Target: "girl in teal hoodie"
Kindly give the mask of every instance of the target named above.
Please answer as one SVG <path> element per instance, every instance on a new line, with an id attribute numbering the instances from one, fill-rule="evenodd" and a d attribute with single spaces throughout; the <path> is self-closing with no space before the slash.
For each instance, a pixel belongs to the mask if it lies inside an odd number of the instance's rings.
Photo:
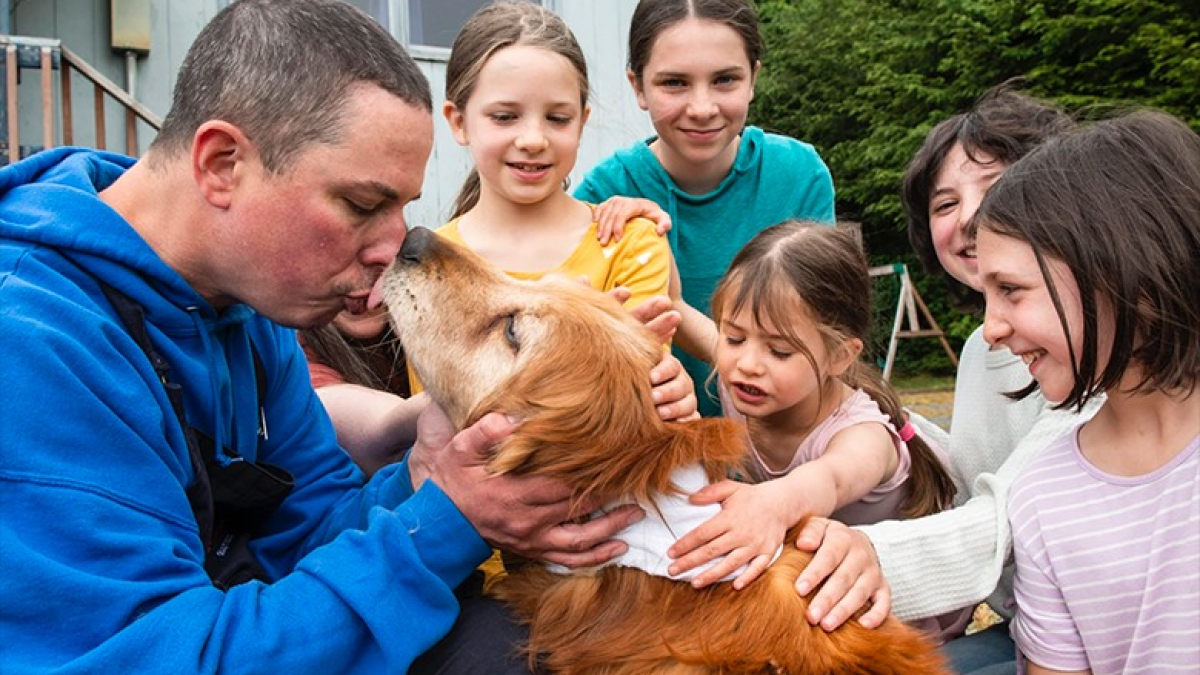
<path id="1" fill-rule="evenodd" d="M 705 386 L 717 333 L 708 319 L 711 293 L 736 253 L 759 231 L 790 218 L 828 223 L 834 222 L 834 189 L 830 173 L 812 145 L 745 125 L 763 50 L 755 7 L 745 0 L 641 0 L 635 10 L 630 26 L 628 76 L 640 106 L 649 113 L 657 135 L 614 154 L 588 172 L 574 194 L 581 200 L 598 204 L 616 196 L 650 199 L 665 211 L 671 224 L 668 236 L 679 277 L 671 292 L 685 318 L 675 338 L 675 352 L 695 382 L 702 415 L 720 415 L 719 401 Z M 597 220 L 615 230 L 631 216 L 645 212 L 641 205 L 617 199 L 598 208 Z"/>

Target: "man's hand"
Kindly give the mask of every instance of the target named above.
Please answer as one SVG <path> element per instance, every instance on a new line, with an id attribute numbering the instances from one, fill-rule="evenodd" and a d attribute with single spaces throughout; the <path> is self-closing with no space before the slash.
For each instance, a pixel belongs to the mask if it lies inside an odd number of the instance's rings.
<path id="1" fill-rule="evenodd" d="M 874 547 L 866 535 L 835 520 L 813 517 L 806 522 L 796 542 L 798 549 L 815 552 L 813 559 L 797 579 L 796 591 L 805 596 L 824 580 L 825 584 L 811 600 L 807 614 L 808 621 L 828 631 L 834 630 L 869 601 L 872 607 L 857 620 L 862 626 L 875 629 L 889 616 L 891 600 L 890 588 L 884 577 Z"/>
<path id="2" fill-rule="evenodd" d="M 409 466 L 414 488 L 432 479 L 458 507 L 486 541 L 499 548 L 514 552 L 524 557 L 549 561 L 572 567 L 596 565 L 624 552 L 628 548 L 623 542 L 612 540 L 613 535 L 645 515 L 638 506 L 627 505 L 585 523 L 578 524 L 565 522 L 572 517 L 569 489 L 564 485 L 548 478 L 489 473 L 486 466 L 495 446 L 514 431 L 520 423 L 495 413 L 487 414 L 480 421 L 456 435 L 440 406 L 430 402 L 418 421 L 418 439 L 410 454 Z M 585 514 L 601 505 L 598 499 L 596 504 L 580 504 Z"/>

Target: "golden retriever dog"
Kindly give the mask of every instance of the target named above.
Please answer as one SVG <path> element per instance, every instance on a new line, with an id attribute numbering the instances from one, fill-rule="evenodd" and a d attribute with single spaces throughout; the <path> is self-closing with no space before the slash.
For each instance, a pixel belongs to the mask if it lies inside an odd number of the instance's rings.
<path id="1" fill-rule="evenodd" d="M 663 356 L 658 340 L 611 298 L 568 279 L 523 283 L 510 279 L 478 256 L 419 227 L 410 232 L 395 264 L 385 275 L 383 295 L 411 363 L 433 397 L 460 430 L 490 411 L 504 411 L 525 420 L 497 450 L 489 466 L 493 471 L 551 475 L 574 487 L 576 497 L 632 497 L 652 512 L 657 499 L 678 491 L 671 474 L 680 467 L 701 466 L 710 481 L 720 479 L 746 455 L 744 429 L 724 418 L 681 423 L 661 422 L 651 400 L 648 372 Z M 793 583 L 811 557 L 788 543 L 775 563 L 757 580 L 739 592 L 722 582 L 698 591 L 689 584 L 629 567 L 609 566 L 559 573 L 537 563 L 514 568 L 492 591 L 530 625 L 529 654 L 547 671 L 566 674 L 714 674 L 718 673 L 930 675 L 947 672 L 935 647 L 894 617 L 874 631 L 850 621 L 830 634 L 806 621 L 807 599 L 796 594 Z"/>

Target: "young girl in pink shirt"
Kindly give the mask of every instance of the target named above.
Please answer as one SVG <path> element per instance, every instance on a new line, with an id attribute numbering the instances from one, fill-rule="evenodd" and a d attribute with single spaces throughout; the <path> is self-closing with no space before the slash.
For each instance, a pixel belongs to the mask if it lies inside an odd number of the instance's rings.
<path id="1" fill-rule="evenodd" d="M 950 505 L 955 486 L 938 455 L 908 422 L 896 394 L 875 370 L 860 358 L 871 320 L 870 279 L 861 244 L 847 228 L 791 221 L 763 230 L 740 251 L 714 293 L 712 306 L 718 335 L 714 361 L 726 416 L 746 421 L 752 449 L 744 467 L 750 483 L 727 481 L 702 490 L 692 501 L 722 503 L 721 513 L 682 537 L 670 551 L 679 569 L 689 569 L 716 553 L 728 553 L 725 559 L 695 579 L 700 586 L 749 563 L 733 584 L 742 587 L 769 565 L 787 530 L 808 516 L 829 516 L 853 525 L 930 514 Z M 965 623 L 966 613 L 956 613 L 954 623 Z M 941 634 L 943 626 L 930 623 L 924 626 Z"/>

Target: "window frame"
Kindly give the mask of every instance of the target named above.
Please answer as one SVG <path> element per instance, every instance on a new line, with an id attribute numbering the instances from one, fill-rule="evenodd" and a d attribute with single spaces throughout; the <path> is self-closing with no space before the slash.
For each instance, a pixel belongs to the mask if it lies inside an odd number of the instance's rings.
<path id="1" fill-rule="evenodd" d="M 409 0 L 388 0 L 388 15 L 387 30 L 404 45 L 415 60 L 446 62 L 449 58 L 450 48 L 431 45 L 415 44 L 410 43 Z M 532 0 L 561 16 L 562 10 L 561 4 L 565 0 Z"/>

